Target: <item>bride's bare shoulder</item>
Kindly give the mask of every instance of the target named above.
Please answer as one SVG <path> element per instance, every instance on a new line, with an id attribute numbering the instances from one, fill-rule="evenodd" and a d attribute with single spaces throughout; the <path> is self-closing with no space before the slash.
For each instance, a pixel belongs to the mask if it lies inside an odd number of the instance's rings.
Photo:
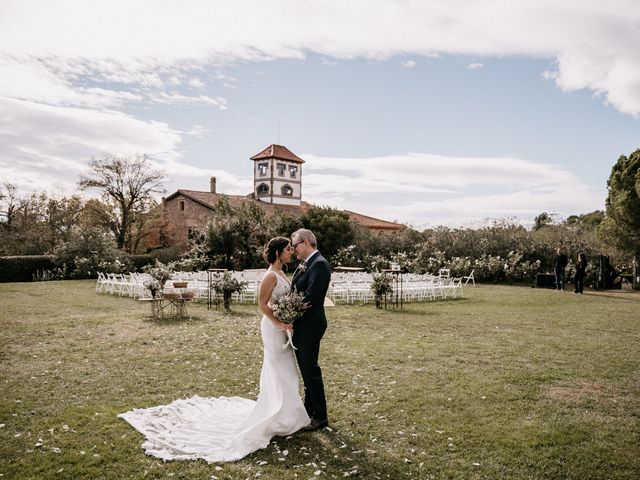
<path id="1" fill-rule="evenodd" d="M 278 278 L 277 274 L 273 271 L 267 271 L 262 277 L 259 284 L 263 285 L 268 286 L 277 284 L 277 278 Z"/>

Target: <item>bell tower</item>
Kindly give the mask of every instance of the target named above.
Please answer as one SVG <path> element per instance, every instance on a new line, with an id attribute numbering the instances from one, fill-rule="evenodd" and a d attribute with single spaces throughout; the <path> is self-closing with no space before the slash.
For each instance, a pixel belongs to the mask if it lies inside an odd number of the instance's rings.
<path id="1" fill-rule="evenodd" d="M 254 163 L 254 194 L 256 199 L 267 203 L 300 206 L 301 202 L 302 167 L 304 161 L 285 147 L 280 145 L 273 144 L 250 158 Z"/>

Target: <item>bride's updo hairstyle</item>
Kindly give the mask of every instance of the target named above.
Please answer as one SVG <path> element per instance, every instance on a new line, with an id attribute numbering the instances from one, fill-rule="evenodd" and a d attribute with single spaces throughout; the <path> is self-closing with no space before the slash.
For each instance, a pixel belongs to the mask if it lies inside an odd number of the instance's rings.
<path id="1" fill-rule="evenodd" d="M 268 243 L 263 252 L 263 257 L 269 264 L 273 264 L 287 247 L 288 247 L 290 242 L 288 238 L 282 237 L 273 237 Z"/>

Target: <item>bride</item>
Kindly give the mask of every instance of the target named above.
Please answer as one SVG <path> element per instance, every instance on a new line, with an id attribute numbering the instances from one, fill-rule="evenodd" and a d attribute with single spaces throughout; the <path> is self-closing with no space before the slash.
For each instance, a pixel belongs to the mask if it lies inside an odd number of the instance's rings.
<path id="1" fill-rule="evenodd" d="M 289 292 L 290 285 L 282 269 L 290 261 L 293 250 L 288 239 L 283 237 L 275 237 L 269 241 L 263 255 L 270 265 L 260 285 L 259 294 L 259 305 L 262 312 L 261 328 L 264 356 L 260 380 L 260 391 L 257 401 L 238 397 L 227 397 L 207 398 L 196 396 L 165 405 L 142 409 L 136 409 L 119 415 L 146 437 L 143 446 L 147 454 L 166 460 L 185 459 L 203 459 L 210 463 L 238 460 L 259 449 L 267 447 L 272 436 L 288 436 L 309 424 L 310 420 L 299 394 L 297 369 L 293 351 L 289 348 L 283 349 L 291 325 L 279 321 L 273 314 L 270 299 Z"/>

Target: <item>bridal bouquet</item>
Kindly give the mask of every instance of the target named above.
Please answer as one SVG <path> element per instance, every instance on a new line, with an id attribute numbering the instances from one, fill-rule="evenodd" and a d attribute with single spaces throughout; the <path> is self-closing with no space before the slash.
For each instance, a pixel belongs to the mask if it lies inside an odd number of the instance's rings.
<path id="1" fill-rule="evenodd" d="M 292 291 L 272 299 L 272 309 L 275 316 L 282 322 L 287 324 L 291 324 L 302 315 L 309 305 L 305 300 L 303 294 L 292 290 Z M 291 331 L 288 331 L 288 339 L 287 343 L 283 345 L 283 349 L 290 345 L 294 350 L 295 348 L 292 343 L 292 338 Z"/>

